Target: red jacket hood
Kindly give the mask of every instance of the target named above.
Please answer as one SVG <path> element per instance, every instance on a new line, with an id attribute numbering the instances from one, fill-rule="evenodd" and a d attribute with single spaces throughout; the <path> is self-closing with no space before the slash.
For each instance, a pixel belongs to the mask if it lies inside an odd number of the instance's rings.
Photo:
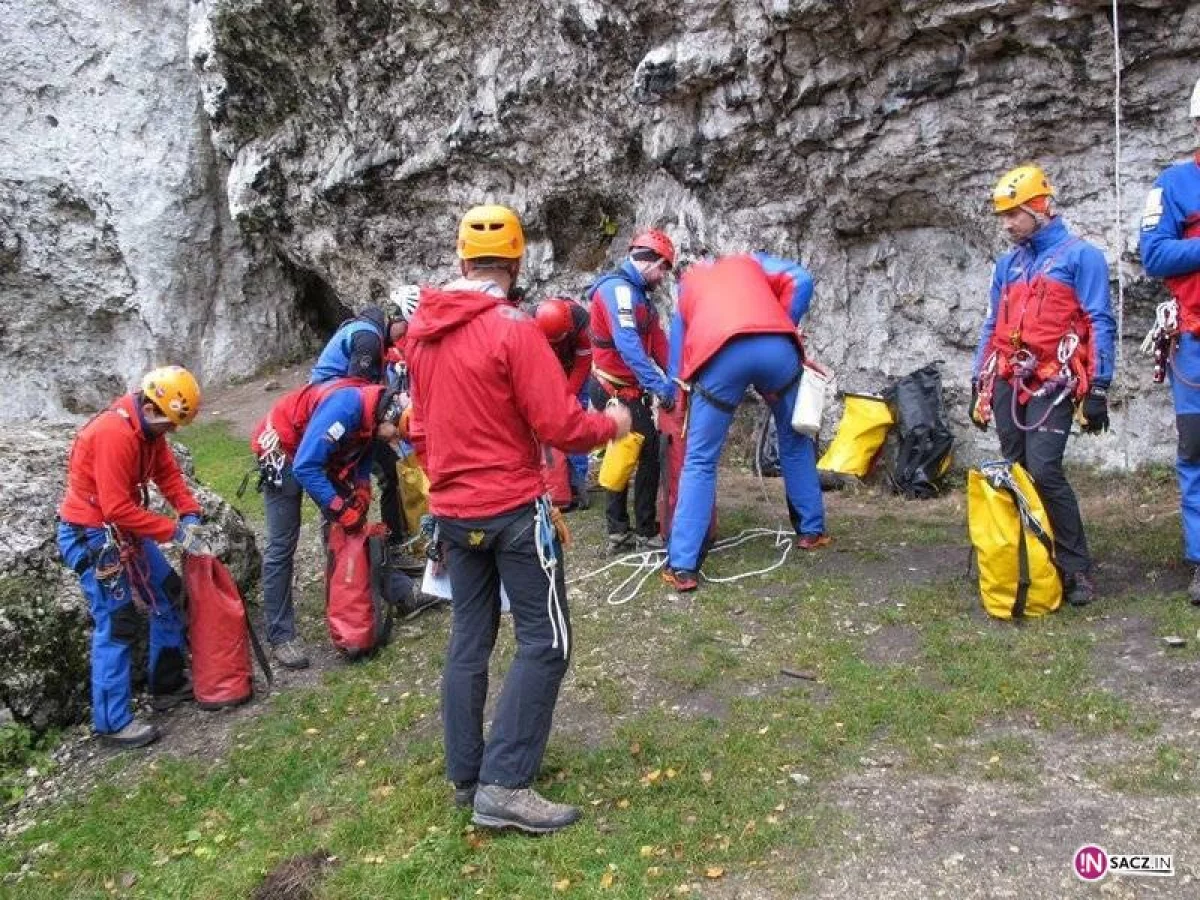
<path id="1" fill-rule="evenodd" d="M 454 330 L 507 300 L 502 291 L 492 282 L 460 279 L 441 289 L 427 287 L 422 289 L 418 308 L 409 326 L 408 337 L 418 341 L 439 339 Z"/>

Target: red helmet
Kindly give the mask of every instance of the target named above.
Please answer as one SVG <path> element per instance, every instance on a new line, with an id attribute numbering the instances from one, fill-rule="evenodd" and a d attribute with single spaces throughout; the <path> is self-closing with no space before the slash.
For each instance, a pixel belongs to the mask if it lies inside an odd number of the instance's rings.
<path id="1" fill-rule="evenodd" d="M 668 266 L 673 266 L 675 261 L 675 247 L 670 237 L 662 231 L 655 229 L 648 229 L 636 235 L 630 243 L 630 250 L 641 248 L 652 250 L 668 262 Z"/>
<path id="2" fill-rule="evenodd" d="M 573 319 L 568 301 L 561 298 L 550 298 L 539 303 L 535 312 L 535 321 L 551 343 L 556 343 L 564 339 L 572 331 Z"/>

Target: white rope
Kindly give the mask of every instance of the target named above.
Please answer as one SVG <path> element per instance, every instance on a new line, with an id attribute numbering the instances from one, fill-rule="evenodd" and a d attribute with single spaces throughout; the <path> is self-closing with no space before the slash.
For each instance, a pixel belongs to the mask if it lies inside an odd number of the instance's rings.
<path id="1" fill-rule="evenodd" d="M 632 570 L 606 597 L 607 605 L 623 605 L 639 594 L 646 581 L 666 565 L 666 550 L 652 550 L 632 553 L 618 558 L 599 568 L 570 579 L 567 584 L 575 584 L 599 575 L 615 568 L 628 568 Z M 776 562 L 766 567 L 732 576 L 722 577 L 709 576 L 701 570 L 700 574 L 706 581 L 716 584 L 726 584 L 769 573 L 779 568 L 786 562 L 796 536 L 793 532 L 766 528 L 753 528 L 741 532 L 737 535 L 716 542 L 710 550 L 711 554 L 731 549 L 752 540 L 765 537 L 773 537 L 775 550 L 783 546 L 783 552 Z"/>
<path id="2" fill-rule="evenodd" d="M 1113 0 L 1112 7 L 1114 59 L 1114 169 L 1117 290 L 1117 336 L 1113 376 L 1117 374 L 1124 356 L 1122 348 L 1124 329 L 1124 274 L 1123 257 L 1124 243 L 1121 180 L 1122 151 L 1121 144 L 1121 62 L 1119 0 Z"/>

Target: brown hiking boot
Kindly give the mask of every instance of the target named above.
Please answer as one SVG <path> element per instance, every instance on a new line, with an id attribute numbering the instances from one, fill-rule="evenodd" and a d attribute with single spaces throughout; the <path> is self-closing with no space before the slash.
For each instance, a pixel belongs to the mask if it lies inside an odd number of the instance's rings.
<path id="1" fill-rule="evenodd" d="M 310 661 L 301 644 L 297 638 L 272 646 L 272 655 L 279 664 L 289 669 L 305 669 L 310 665 Z"/>
<path id="2" fill-rule="evenodd" d="M 832 543 L 832 538 L 825 534 L 802 534 L 796 540 L 795 544 L 798 549 L 807 551 L 816 550 L 827 546 Z"/>
<path id="3" fill-rule="evenodd" d="M 154 725 L 134 717 L 126 726 L 116 732 L 103 734 L 100 736 L 103 741 L 111 746 L 121 749 L 130 749 L 145 746 L 157 740 L 160 735 L 159 731 Z"/>
<path id="4" fill-rule="evenodd" d="M 1066 599 L 1069 605 L 1076 607 L 1087 606 L 1095 600 L 1096 592 L 1094 583 L 1088 573 L 1080 572 L 1072 576 L 1067 586 L 1066 593 Z"/>
<path id="5" fill-rule="evenodd" d="M 473 824 L 495 829 L 514 828 L 528 833 L 539 834 L 555 832 L 572 824 L 580 818 L 581 812 L 577 807 L 552 802 L 544 798 L 531 788 L 511 789 L 495 785 L 480 784 L 475 794 Z"/>

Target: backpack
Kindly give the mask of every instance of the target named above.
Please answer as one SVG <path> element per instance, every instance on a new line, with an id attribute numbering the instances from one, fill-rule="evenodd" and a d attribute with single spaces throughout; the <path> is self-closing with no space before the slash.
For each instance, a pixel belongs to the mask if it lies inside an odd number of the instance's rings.
<path id="1" fill-rule="evenodd" d="M 844 397 L 844 410 L 832 442 L 818 462 L 818 471 L 865 478 L 871 472 L 884 445 L 895 418 L 887 401 L 881 396 L 846 393 Z"/>
<path id="2" fill-rule="evenodd" d="M 1001 461 L 986 464 L 968 473 L 968 522 L 970 537 L 978 565 L 980 594 L 985 612 L 1001 620 L 1039 617 L 1055 611 L 1062 602 L 1062 582 L 1056 565 L 1051 525 L 1032 480 L 1020 464 Z"/>
<path id="3" fill-rule="evenodd" d="M 411 580 L 399 570 L 386 566 L 386 527 L 379 523 L 348 534 L 338 523 L 326 523 L 324 530 L 327 552 L 326 579 L 326 620 L 331 639 L 336 648 L 352 660 L 371 655 L 390 640 L 397 600 L 403 599 L 403 578 L 411 594 Z"/>
<path id="4" fill-rule="evenodd" d="M 895 406 L 899 435 L 891 475 L 892 488 L 907 499 L 929 499 L 941 493 L 941 480 L 952 464 L 953 435 L 948 425 L 938 364 L 934 362 L 901 378 L 886 394 Z"/>
<path id="5" fill-rule="evenodd" d="M 239 705 L 249 701 L 253 695 L 251 645 L 270 684 L 272 675 L 265 654 L 250 624 L 245 604 L 229 571 L 214 555 L 183 554 L 183 579 L 189 606 L 189 640 L 194 697 L 201 709 L 218 709 Z"/>

